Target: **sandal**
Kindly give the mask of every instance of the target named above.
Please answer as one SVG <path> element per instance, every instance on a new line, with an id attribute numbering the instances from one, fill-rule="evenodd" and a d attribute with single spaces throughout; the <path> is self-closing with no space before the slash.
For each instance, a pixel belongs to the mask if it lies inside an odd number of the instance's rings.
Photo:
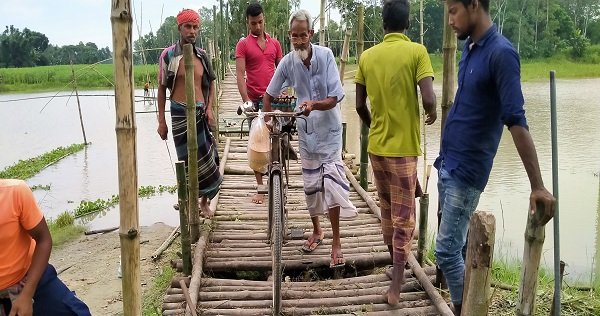
<path id="1" fill-rule="evenodd" d="M 322 242 L 324 237 L 324 232 L 322 232 L 319 238 L 311 240 L 313 242 L 309 241 L 310 237 L 306 241 L 302 247 L 302 251 L 306 253 L 310 253 L 314 251 Z M 314 244 L 314 248 L 313 246 Z"/>
<path id="2" fill-rule="evenodd" d="M 345 265 L 345 261 L 342 253 L 340 252 L 337 254 L 335 260 L 334 257 L 334 251 L 333 253 L 332 251 L 331 256 L 330 268 L 337 268 L 344 267 Z M 338 261 L 337 265 L 333 263 L 336 261 Z"/>

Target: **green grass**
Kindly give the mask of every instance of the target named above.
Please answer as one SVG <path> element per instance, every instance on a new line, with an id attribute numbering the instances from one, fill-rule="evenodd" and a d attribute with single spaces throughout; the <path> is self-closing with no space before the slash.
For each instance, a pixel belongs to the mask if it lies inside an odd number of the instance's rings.
<path id="1" fill-rule="evenodd" d="M 20 160 L 13 165 L 6 168 L 0 172 L 0 178 L 9 179 L 18 179 L 25 180 L 35 175 L 45 168 L 57 162 L 63 158 L 79 151 L 85 147 L 85 144 L 74 144 L 67 147 L 60 147 L 36 157 L 25 160 Z"/>
<path id="2" fill-rule="evenodd" d="M 77 225 L 74 225 L 74 217 L 68 212 L 64 212 L 59 215 L 56 219 L 51 218 L 46 220 L 53 240 L 53 246 L 57 247 L 81 235 L 85 231 L 85 227 Z"/>
<path id="3" fill-rule="evenodd" d="M 175 239 L 173 243 L 165 252 L 157 264 L 161 269 L 160 273 L 153 278 L 148 288 L 144 291 L 142 299 L 142 311 L 144 316 L 158 316 L 162 315 L 162 305 L 165 294 L 170 285 L 171 281 L 177 272 L 168 264 L 169 260 L 177 258 L 176 252 L 181 250 L 181 244 L 180 239 Z"/>
<path id="4" fill-rule="evenodd" d="M 0 68 L 0 93 L 8 93 L 42 91 L 70 91 L 73 89 L 72 80 L 72 71 L 70 65 L 58 65 L 54 66 L 46 66 L 22 68 Z M 78 89 L 112 89 L 114 86 L 113 64 L 97 64 L 95 65 L 74 65 L 77 85 Z M 157 77 L 157 65 L 134 65 L 134 83 L 138 88 L 142 88 L 148 77 L 151 82 L 155 82 Z"/>

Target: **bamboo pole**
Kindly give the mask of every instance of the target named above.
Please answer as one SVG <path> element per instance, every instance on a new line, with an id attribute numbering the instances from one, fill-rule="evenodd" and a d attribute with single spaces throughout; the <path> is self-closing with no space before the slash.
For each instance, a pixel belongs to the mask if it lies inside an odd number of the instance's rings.
<path id="1" fill-rule="evenodd" d="M 325 29 L 326 31 L 325 24 L 325 10 L 327 1 L 325 0 L 321 0 L 320 11 L 320 20 L 319 39 L 319 45 L 321 46 L 325 46 Z"/>
<path id="2" fill-rule="evenodd" d="M 79 96 L 76 77 L 75 75 L 73 63 L 72 58 L 70 61 L 72 73 L 72 77 L 73 87 L 76 95 L 76 99 L 78 107 L 78 111 L 79 115 L 81 128 L 84 141 L 84 144 L 87 145 L 87 140 L 83 121 L 81 109 Z"/>
<path id="3" fill-rule="evenodd" d="M 190 232 L 189 232 L 187 208 L 188 204 L 188 199 L 184 161 L 180 161 L 176 163 L 176 169 L 178 193 L 178 199 L 180 219 L 181 235 L 181 242 L 183 262 L 183 271 L 184 275 L 190 275 L 192 267 L 191 254 Z"/>
<path id="4" fill-rule="evenodd" d="M 196 118 L 196 103 L 194 75 L 193 52 L 192 44 L 184 44 L 184 51 L 185 81 L 186 95 L 187 139 L 188 161 L 188 190 L 189 198 L 188 202 L 190 230 L 191 243 L 195 243 L 199 237 L 199 226 L 200 220 L 198 208 L 199 189 L 198 178 L 198 152 Z"/>
<path id="5" fill-rule="evenodd" d="M 420 205 L 419 222 L 419 235 L 417 256 L 417 260 L 420 265 L 424 264 L 423 263 L 424 255 L 426 246 L 427 236 L 428 214 L 429 198 L 429 194 L 425 192 L 421 197 L 419 201 Z"/>
<path id="6" fill-rule="evenodd" d="M 442 107 L 441 136 L 442 138 L 443 131 L 448 113 L 453 104 L 456 86 L 456 59 L 457 39 L 455 33 L 448 24 L 448 19 L 449 15 L 448 10 L 448 5 L 447 1 L 444 1 L 444 14 L 443 45 L 443 82 L 441 106 Z"/>
<path id="7" fill-rule="evenodd" d="M 349 49 L 349 42 L 351 34 L 351 28 L 346 28 L 345 33 L 344 40 L 341 57 L 340 60 L 340 67 L 339 72 L 340 80 L 342 84 L 343 87 L 344 84 L 344 77 L 345 67 L 348 61 Z"/>
<path id="8" fill-rule="evenodd" d="M 479 211 L 474 213 L 470 220 L 468 247 L 465 268 L 465 279 L 464 284 L 462 310 L 461 315 L 488 315 L 489 308 L 489 304 L 491 300 L 490 286 L 494 247 L 495 243 L 495 218 L 492 213 Z"/>
<path id="9" fill-rule="evenodd" d="M 220 19 L 219 17 L 220 24 L 220 47 L 219 52 L 222 53 L 218 56 L 220 56 L 221 64 L 221 71 L 220 76 L 221 74 L 221 80 L 224 80 L 224 75 L 226 71 L 226 66 L 225 62 L 226 58 L 223 56 L 227 53 L 227 49 L 225 46 L 225 40 L 226 34 L 225 34 L 224 11 L 224 5 L 223 0 L 219 0 L 220 6 Z"/>
<path id="10" fill-rule="evenodd" d="M 361 150 L 360 155 L 360 185 L 363 189 L 367 190 L 368 186 L 368 143 L 369 127 L 363 122 L 361 122 L 360 139 Z M 358 63 L 364 49 L 364 4 L 359 4 L 358 10 L 358 14 L 357 47 L 357 54 L 356 58 Z"/>
<path id="11" fill-rule="evenodd" d="M 560 249 L 559 198 L 558 160 L 558 146 L 557 123 L 556 90 L 555 71 L 550 71 L 550 84 L 551 106 L 551 128 L 552 150 L 552 171 L 553 195 L 556 200 L 555 210 L 553 218 L 554 248 L 554 284 L 553 307 L 555 312 L 554 315 L 559 316 L 561 309 L 561 286 L 562 278 L 560 270 Z"/>
<path id="12" fill-rule="evenodd" d="M 180 226 L 177 226 L 171 233 L 163 243 L 157 250 L 155 250 L 151 256 L 152 261 L 156 261 L 161 255 L 171 244 L 174 240 L 180 234 L 179 229 L 180 231 Z M 181 204 L 179 204 L 180 210 L 181 208 Z"/>
<path id="13" fill-rule="evenodd" d="M 184 296 L 190 311 L 193 316 L 197 316 L 196 307 L 196 306 L 195 302 L 192 301 L 190 297 L 189 292 L 184 280 L 179 280 L 181 288 L 183 291 Z"/>
<path id="14" fill-rule="evenodd" d="M 532 216 L 530 211 L 528 216 L 525 234 L 524 253 L 521 274 L 521 281 L 519 291 L 516 314 L 520 316 L 527 316 L 534 315 L 535 309 L 535 304 L 538 281 L 538 271 L 545 238 L 545 226 L 539 225 L 541 215 L 544 211 L 544 204 L 538 204 L 534 215 Z"/>
<path id="15" fill-rule="evenodd" d="M 140 248 L 138 197 L 136 137 L 132 52 L 132 26 L 131 1 L 112 0 L 111 7 L 111 16 L 113 47 L 113 55 L 115 86 L 116 129 L 119 182 L 119 189 L 120 227 L 119 231 L 123 274 L 122 278 L 123 316 L 141 316 Z"/>
<path id="16" fill-rule="evenodd" d="M 420 0 L 420 10 L 419 8 L 420 16 L 420 38 L 420 42 L 423 46 L 424 44 L 424 11 L 423 0 Z"/>

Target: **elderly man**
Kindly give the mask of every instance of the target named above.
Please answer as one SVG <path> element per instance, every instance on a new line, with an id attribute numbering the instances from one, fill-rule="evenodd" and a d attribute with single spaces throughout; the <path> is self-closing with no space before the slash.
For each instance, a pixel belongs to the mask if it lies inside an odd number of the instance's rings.
<path id="1" fill-rule="evenodd" d="M 183 58 L 183 44 L 195 44 L 200 28 L 200 16 L 196 11 L 189 9 L 184 9 L 176 16 L 180 38 L 176 44 L 165 49 L 160 55 L 158 79 L 159 84 L 158 93 L 159 126 L 157 131 L 163 140 L 167 139 L 168 129 L 165 118 L 166 89 L 170 89 L 170 107 L 174 141 L 178 159 L 187 162 L 188 158 L 185 77 Z M 196 115 L 198 154 L 198 172 L 199 194 L 201 196 L 200 209 L 204 216 L 209 217 L 213 215 L 209 205 L 208 200 L 213 198 L 219 190 L 222 179 L 218 169 L 219 164 L 216 143 L 211 134 L 209 127 L 215 124 L 212 108 L 214 97 L 214 82 L 215 78 L 209 59 L 205 52 L 198 47 L 194 47 L 194 76 L 196 104 Z"/>
<path id="2" fill-rule="evenodd" d="M 271 111 L 271 103 L 285 82 L 294 88 L 299 106 L 307 120 L 298 119 L 299 143 L 306 201 L 313 225 L 313 232 L 302 248 L 304 252 L 312 252 L 323 241 L 324 233 L 319 221 L 319 215 L 328 214 L 331 223 L 333 236 L 330 267 L 337 267 L 345 264 L 342 252 L 339 231 L 339 218 L 357 216 L 356 209 L 349 200 L 349 185 L 341 158 L 342 136 L 341 111 L 338 103 L 343 99 L 344 95 L 334 57 L 330 49 L 311 44 L 311 39 L 314 34 L 310 14 L 305 10 L 299 10 L 290 16 L 289 27 L 289 34 L 294 50 L 282 58 L 267 89 L 263 99 L 265 111 Z"/>

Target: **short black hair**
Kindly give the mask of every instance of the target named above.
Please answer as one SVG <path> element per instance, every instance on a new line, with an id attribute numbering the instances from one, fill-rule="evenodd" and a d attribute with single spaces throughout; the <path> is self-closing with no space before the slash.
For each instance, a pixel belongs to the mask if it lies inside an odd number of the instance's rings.
<path id="1" fill-rule="evenodd" d="M 481 5 L 485 12 L 489 12 L 489 0 L 453 0 L 461 3 L 466 7 L 469 5 L 473 4 L 473 2 L 478 1 Z"/>
<path id="2" fill-rule="evenodd" d="M 263 9 L 261 5 L 258 2 L 254 1 L 253 0 L 248 6 L 246 10 L 246 18 L 248 18 L 250 16 L 254 17 L 258 16 L 263 13 Z"/>
<path id="3" fill-rule="evenodd" d="M 408 0 L 385 0 L 383 6 L 382 12 L 383 26 L 384 30 L 389 31 L 402 31 L 406 30 L 409 26 L 410 22 L 409 23 L 410 5 Z"/>

